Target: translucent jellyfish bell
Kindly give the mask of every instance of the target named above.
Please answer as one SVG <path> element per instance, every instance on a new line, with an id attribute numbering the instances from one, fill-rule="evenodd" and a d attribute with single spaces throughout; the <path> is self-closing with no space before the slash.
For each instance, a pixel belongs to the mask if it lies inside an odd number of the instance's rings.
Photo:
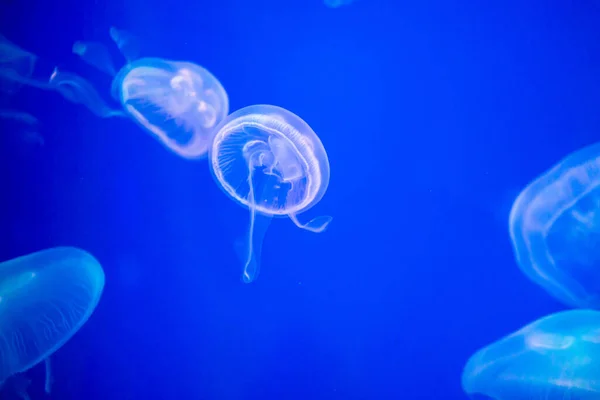
<path id="1" fill-rule="evenodd" d="M 145 58 L 129 64 L 120 71 L 113 83 L 113 93 L 118 93 L 123 107 L 140 125 L 155 135 L 168 149 L 185 158 L 197 158 L 206 156 L 217 124 L 225 118 L 229 111 L 228 98 L 224 89 L 216 78 L 202 67 L 188 62 L 169 61 L 156 58 Z"/>
<path id="2" fill-rule="evenodd" d="M 117 45 L 128 62 L 114 77 L 112 87 L 113 97 L 119 101 L 125 110 L 132 118 L 170 150 L 182 157 L 192 159 L 206 157 L 216 127 L 229 113 L 229 102 L 227 94 L 217 78 L 201 66 L 188 62 L 166 60 L 158 58 L 133 59 L 137 54 L 131 38 L 121 31 L 111 28 L 111 37 Z M 88 63 L 107 73 L 115 70 L 105 47 L 99 43 L 76 42 L 72 50 Z"/>
<path id="3" fill-rule="evenodd" d="M 593 310 L 574 310 L 553 314 L 540 319 L 528 325 L 516 332 L 476 352 L 468 361 L 463 371 L 462 380 L 463 390 L 474 398 L 482 395 L 495 400 L 526 400 L 533 399 L 556 400 L 570 399 L 591 400 L 600 399 L 600 312 Z"/>
<path id="4" fill-rule="evenodd" d="M 217 182 L 229 197 L 238 203 L 248 208 L 250 212 L 250 223 L 249 232 L 242 254 L 245 263 L 243 277 L 245 282 L 252 282 L 258 276 L 260 261 L 260 252 L 264 235 L 271 217 L 276 216 L 288 216 L 298 227 L 314 232 L 323 232 L 331 220 L 330 216 L 318 217 L 304 224 L 299 222 L 297 215 L 309 209 L 323 197 L 329 183 L 329 164 L 326 152 L 319 138 L 307 123 L 294 114 L 282 108 L 269 105 L 255 105 L 238 110 L 227 117 L 219 126 L 210 151 L 210 167 Z"/>
<path id="5" fill-rule="evenodd" d="M 0 384 L 13 375 L 24 372 L 48 358 L 76 333 L 88 319 L 97 305 L 103 290 L 105 279 L 103 271 L 97 260 L 85 251 L 70 247 L 59 247 L 41 251 L 0 263 Z M 49 392 L 50 376 L 49 363 L 47 363 L 46 387 Z"/>
<path id="6" fill-rule="evenodd" d="M 600 308 L 600 253 L 598 249 L 600 244 L 600 144 L 595 144 L 571 154 L 526 187 L 517 198 L 511 210 L 509 226 L 513 247 L 518 264 L 525 274 L 555 297 L 568 305 L 580 308 Z"/>

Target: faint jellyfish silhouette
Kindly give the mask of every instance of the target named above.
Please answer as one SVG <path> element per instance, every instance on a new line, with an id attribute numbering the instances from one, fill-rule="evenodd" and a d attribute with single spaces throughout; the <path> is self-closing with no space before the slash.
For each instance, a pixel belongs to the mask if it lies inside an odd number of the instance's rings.
<path id="1" fill-rule="evenodd" d="M 20 48 L 0 34 L 0 90 L 5 93 L 13 93 L 18 90 L 20 86 L 28 81 L 33 73 L 37 58 L 35 55 Z"/>
<path id="2" fill-rule="evenodd" d="M 517 263 L 526 275 L 555 297 L 566 304 L 579 308 L 600 308 L 600 270 L 598 266 L 600 255 L 598 248 L 600 244 L 600 144 L 594 144 L 569 155 L 548 171 L 529 184 L 520 194 L 514 202 L 510 215 L 509 228 Z"/>
<path id="3" fill-rule="evenodd" d="M 250 211 L 250 221 L 248 235 L 240 252 L 244 263 L 243 280 L 248 283 L 256 279 L 259 272 L 262 243 L 269 223 L 273 216 L 288 216 L 298 227 L 314 232 L 323 232 L 331 220 L 329 216 L 318 217 L 302 225 L 296 215 L 314 206 L 323 197 L 329 182 L 329 164 L 326 152 L 319 138 L 306 122 L 291 112 L 279 107 L 268 105 L 255 105 L 240 109 L 227 117 L 218 127 L 210 152 L 210 168 L 217 182 L 227 195 Z"/>
<path id="4" fill-rule="evenodd" d="M 355 2 L 357 0 L 324 0 L 324 4 L 329 8 L 338 8 L 342 6 L 349 5 Z"/>
<path id="5" fill-rule="evenodd" d="M 600 312 L 593 310 L 572 310 L 557 313 L 544 317 L 493 343 L 476 352 L 468 361 L 463 371 L 462 380 L 462 387 L 471 397 L 484 396 L 496 400 L 518 400 L 539 399 L 554 400 L 573 399 L 590 400 L 600 398 Z"/>
<path id="6" fill-rule="evenodd" d="M 44 143 L 44 138 L 39 132 L 39 122 L 34 116 L 28 113 L 17 110 L 7 109 L 0 109 L 0 120 L 2 120 L 2 131 L 7 135 L 11 135 L 10 139 L 14 142 L 17 136 L 21 142 L 33 145 L 42 146 Z"/>
<path id="7" fill-rule="evenodd" d="M 193 159 L 206 157 L 216 127 L 229 113 L 229 102 L 227 94 L 220 82 L 207 70 L 191 62 L 173 61 L 156 58 L 138 58 L 138 52 L 133 40 L 127 33 L 111 27 L 110 35 L 128 63 L 114 75 L 110 72 L 116 70 L 105 47 L 99 43 L 77 41 L 73 46 L 73 52 L 78 55 L 86 62 L 104 72 L 113 75 L 112 94 L 122 105 L 125 111 L 142 127 L 148 131 L 167 148 L 183 158 Z"/>
<path id="8" fill-rule="evenodd" d="M 39 89 L 56 91 L 70 101 L 83 105 L 98 116 L 106 118 L 119 116 L 124 117 L 125 113 L 120 110 L 112 110 L 104 101 L 90 83 L 78 75 L 70 72 L 61 70 L 55 67 L 52 72 L 41 78 L 33 76 L 38 58 L 34 55 L 11 42 L 0 35 L 0 89 L 5 93 L 13 93 L 23 85 L 34 87 Z"/>
<path id="9" fill-rule="evenodd" d="M 101 266 L 93 256 L 82 250 L 70 247 L 57 247 L 37 252 L 0 263 L 0 386 L 11 376 L 25 372 L 42 361 L 46 362 L 46 379 L 45 390 L 49 393 L 51 384 L 51 374 L 49 357 L 73 336 L 89 318 L 97 305 L 104 287 L 105 277 Z"/>

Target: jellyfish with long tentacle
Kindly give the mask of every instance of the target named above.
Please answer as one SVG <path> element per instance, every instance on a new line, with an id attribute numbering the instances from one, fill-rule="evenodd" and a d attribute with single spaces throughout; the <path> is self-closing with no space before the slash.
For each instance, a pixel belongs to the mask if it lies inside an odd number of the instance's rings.
<path id="1" fill-rule="evenodd" d="M 80 56 L 82 60 L 103 72 L 113 76 L 112 94 L 115 99 L 120 102 L 124 110 L 142 127 L 149 132 L 167 148 L 179 156 L 190 159 L 202 158 L 206 156 L 217 125 L 226 117 L 229 111 L 229 100 L 226 92 L 216 77 L 204 68 L 191 62 L 173 61 L 157 58 L 139 58 L 139 53 L 132 37 L 125 32 L 112 27 L 109 34 L 128 63 L 117 72 L 105 46 L 95 42 L 78 41 L 73 46 L 73 52 Z"/>
<path id="2" fill-rule="evenodd" d="M 50 392 L 52 378 L 49 357 L 61 347 L 86 323 L 98 304 L 104 287 L 105 277 L 101 266 L 93 256 L 80 249 L 69 247 L 58 247 L 37 252 L 0 263 L 0 385 L 12 376 L 23 373 L 45 360 L 46 372 L 45 391 Z"/>
<path id="3" fill-rule="evenodd" d="M 320 139 L 305 121 L 289 111 L 279 107 L 268 105 L 255 105 L 238 110 L 227 117 L 219 126 L 210 150 L 209 164 L 215 180 L 228 196 L 249 210 L 250 220 L 247 238 L 240 250 L 244 265 L 242 279 L 247 283 L 257 279 L 260 267 L 260 257 L 263 239 L 272 217 L 289 217 L 298 227 L 313 232 L 323 232 L 333 218 L 329 216 L 317 217 L 305 223 L 300 222 L 297 215 L 307 210 L 319 202 L 325 193 L 329 182 L 329 164 L 326 152 Z"/>

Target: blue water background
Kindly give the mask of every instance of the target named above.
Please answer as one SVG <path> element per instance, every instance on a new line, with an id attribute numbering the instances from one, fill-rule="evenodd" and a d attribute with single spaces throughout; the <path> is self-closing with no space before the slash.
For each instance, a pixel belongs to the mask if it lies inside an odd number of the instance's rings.
<path id="1" fill-rule="evenodd" d="M 214 183 L 206 163 L 179 159 L 129 120 L 102 120 L 54 93 L 24 87 L 11 101 L 11 107 L 32 112 L 40 121 L 43 147 L 12 140 L 1 144 L 0 260 L 59 245 L 79 246 L 95 255 L 107 271 L 105 294 L 88 324 L 53 357 L 55 380 L 53 398 L 65 400 L 126 399 L 463 399 L 459 374 L 471 352 L 537 318 L 564 308 L 520 273 L 512 254 L 507 230 L 509 206 L 522 187 L 568 153 L 600 139 L 600 5 L 596 2 L 474 2 L 363 0 L 338 9 L 328 9 L 318 0 L 269 0 L 169 1 L 147 0 L 68 1 L 6 0 L 0 6 L 2 33 L 43 60 L 88 77 L 107 99 L 110 80 L 70 54 L 74 40 L 110 41 L 107 30 L 113 25 L 137 35 L 146 55 L 197 62 L 213 72 L 229 92 L 232 110 L 260 102 L 283 106 L 304 118 L 324 141 L 332 168 L 328 193 L 308 215 L 332 214 L 334 219 L 327 233 L 314 234 L 297 229 L 288 219 L 274 220 L 264 242 L 262 272 L 255 284 L 243 285 L 233 243 L 247 228 L 248 212 L 229 200 Z M 43 398 L 43 367 L 32 370 L 32 399 Z"/>

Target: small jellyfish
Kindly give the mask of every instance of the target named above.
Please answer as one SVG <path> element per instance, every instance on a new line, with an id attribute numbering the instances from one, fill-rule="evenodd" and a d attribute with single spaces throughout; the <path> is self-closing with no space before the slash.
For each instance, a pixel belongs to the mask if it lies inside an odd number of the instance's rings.
<path id="1" fill-rule="evenodd" d="M 119 101 L 126 112 L 143 128 L 148 131 L 167 148 L 183 158 L 194 159 L 206 157 L 216 127 L 229 113 L 229 103 L 227 93 L 217 78 L 204 68 L 191 62 L 171 61 L 158 58 L 139 58 L 132 38 L 122 31 L 112 28 L 109 33 L 128 63 L 114 75 L 112 86 L 112 96 Z M 111 71 L 116 70 L 105 47 L 98 43 L 78 41 L 73 45 L 73 52 L 89 64 L 112 75 Z"/>
<path id="2" fill-rule="evenodd" d="M 42 361 L 46 361 L 46 391 L 50 392 L 51 376 L 49 357 L 73 336 L 89 318 L 97 305 L 104 287 L 105 277 L 101 266 L 93 256 L 82 250 L 70 247 L 59 247 L 41 251 L 0 263 L 0 386 L 11 376 L 25 372 Z"/>
<path id="3" fill-rule="evenodd" d="M 248 235 L 240 252 L 244 263 L 243 280 L 248 283 L 256 279 L 259 271 L 262 240 L 272 216 L 288 216 L 298 227 L 314 232 L 323 232 L 331 220 L 329 216 L 318 217 L 304 224 L 300 223 L 296 215 L 307 210 L 320 201 L 326 191 L 329 180 L 329 164 L 326 152 L 319 138 L 307 123 L 291 112 L 279 107 L 268 105 L 255 105 L 240 109 L 227 117 L 219 126 L 210 151 L 210 168 L 217 182 L 227 195 L 250 211 L 250 223 Z"/>
<path id="4" fill-rule="evenodd" d="M 600 270 L 598 266 L 600 259 L 599 247 L 600 243 L 600 144 L 595 144 L 571 154 L 527 186 L 515 200 L 510 215 L 509 228 L 517 264 L 528 277 L 565 304 L 579 308 L 600 308 Z"/>
<path id="5" fill-rule="evenodd" d="M 465 392 L 474 398 L 485 397 L 496 400 L 521 400 L 536 399 L 555 400 L 572 399 L 591 400 L 600 398 L 600 312 L 593 310 L 572 310 L 553 314 L 540 319 L 476 352 L 468 361 L 463 371 L 462 386 Z"/>

